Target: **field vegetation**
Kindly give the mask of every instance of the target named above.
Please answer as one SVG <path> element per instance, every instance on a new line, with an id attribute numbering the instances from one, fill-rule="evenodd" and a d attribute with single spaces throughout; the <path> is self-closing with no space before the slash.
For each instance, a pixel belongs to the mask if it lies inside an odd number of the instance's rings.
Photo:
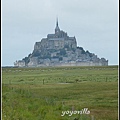
<path id="1" fill-rule="evenodd" d="M 60 67 L 38 68 L 2 68 L 2 120 L 118 120 L 118 66 L 106 66 L 96 67 L 90 66 L 88 67 Z M 62 117 L 62 111 L 79 111 L 87 107 L 91 114 L 74 114 L 70 116 L 66 114 Z"/>

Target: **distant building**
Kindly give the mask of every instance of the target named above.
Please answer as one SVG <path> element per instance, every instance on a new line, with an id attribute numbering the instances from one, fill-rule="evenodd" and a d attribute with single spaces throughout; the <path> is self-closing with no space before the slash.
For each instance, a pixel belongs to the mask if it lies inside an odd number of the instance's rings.
<path id="1" fill-rule="evenodd" d="M 21 60 L 15 62 L 14 65 L 14 66 L 25 67 L 23 66 L 32 67 L 49 66 L 107 66 L 108 64 L 108 60 L 104 59 L 106 58 L 101 58 L 101 59 L 97 57 L 98 56 L 93 53 L 88 52 L 90 51 L 86 51 L 81 47 L 77 47 L 77 44 L 75 36 L 74 37 L 70 37 L 66 34 L 68 33 L 61 30 L 60 29 L 58 23 L 58 18 L 56 22 L 55 33 L 53 34 L 49 34 L 48 33 L 47 38 L 42 38 L 42 40 L 40 42 L 36 42 L 34 46 L 34 49 L 31 55 L 29 55 Z"/>
<path id="2" fill-rule="evenodd" d="M 58 19 L 56 23 L 55 34 L 49 34 L 48 33 L 47 38 L 44 38 L 40 41 L 42 42 L 36 42 L 34 49 L 35 51 L 41 49 L 46 49 L 44 48 L 49 49 L 58 49 L 56 50 L 61 49 L 62 49 L 66 47 L 74 48 L 78 47 L 77 46 L 76 38 L 74 37 L 69 37 L 64 31 L 60 30 L 59 26 L 58 25 Z"/>
<path id="3" fill-rule="evenodd" d="M 14 66 L 17 67 L 25 67 L 25 61 L 24 60 L 20 60 L 15 62 L 14 61 Z"/>

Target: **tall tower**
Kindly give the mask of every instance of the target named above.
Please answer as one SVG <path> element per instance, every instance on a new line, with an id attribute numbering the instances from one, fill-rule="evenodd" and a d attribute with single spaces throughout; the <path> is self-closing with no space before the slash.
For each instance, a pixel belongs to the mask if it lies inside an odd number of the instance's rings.
<path id="1" fill-rule="evenodd" d="M 56 24 L 55 33 L 61 32 L 60 31 L 58 24 L 58 19 L 57 17 Z"/>

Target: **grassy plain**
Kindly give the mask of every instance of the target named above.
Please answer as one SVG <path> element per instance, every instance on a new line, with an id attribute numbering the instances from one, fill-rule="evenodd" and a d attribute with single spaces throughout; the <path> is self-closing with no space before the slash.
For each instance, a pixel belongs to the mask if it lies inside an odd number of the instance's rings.
<path id="1" fill-rule="evenodd" d="M 106 66 L 96 67 L 90 66 L 92 67 L 62 67 L 40 68 L 2 68 L 2 120 L 118 120 L 118 66 Z M 90 114 L 86 115 L 87 114 L 75 114 L 71 116 L 68 114 L 61 116 L 63 111 L 79 111 L 84 108 L 88 108 L 90 110 Z"/>

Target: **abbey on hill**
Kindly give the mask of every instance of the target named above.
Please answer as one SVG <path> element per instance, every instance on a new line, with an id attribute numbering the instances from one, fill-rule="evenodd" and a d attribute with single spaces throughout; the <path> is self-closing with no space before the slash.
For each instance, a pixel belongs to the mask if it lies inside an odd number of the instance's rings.
<path id="1" fill-rule="evenodd" d="M 48 33 L 47 38 L 42 38 L 42 40 L 38 42 L 35 43 L 33 52 L 26 57 L 21 60 L 14 62 L 14 66 L 21 67 L 33 67 L 58 66 L 107 66 L 109 61 L 104 58 L 99 58 L 93 53 L 88 52 L 90 51 L 86 51 L 81 47 L 77 47 L 77 44 L 75 36 L 73 37 L 69 37 L 66 32 L 65 32 L 61 30 L 60 29 L 58 25 L 58 19 L 56 23 L 55 33 L 53 34 L 49 34 Z"/>

